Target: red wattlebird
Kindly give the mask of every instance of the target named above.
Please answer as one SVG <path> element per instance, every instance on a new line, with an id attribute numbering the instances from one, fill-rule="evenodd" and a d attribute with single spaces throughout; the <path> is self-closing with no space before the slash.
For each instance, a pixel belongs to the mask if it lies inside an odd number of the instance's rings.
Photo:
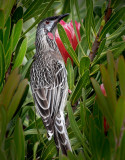
<path id="1" fill-rule="evenodd" d="M 37 112 L 38 112 L 42 119 L 44 125 L 47 130 L 48 137 L 49 141 L 54 135 L 54 139 L 56 144 L 57 149 L 61 148 L 63 154 L 67 155 L 67 150 L 71 151 L 71 147 L 68 136 L 65 124 L 64 111 L 67 99 L 68 89 L 67 77 L 67 73 L 64 62 L 55 40 L 55 32 L 57 25 L 57 24 L 60 20 L 68 15 L 69 14 L 65 14 L 60 16 L 50 17 L 45 19 L 41 21 L 38 25 L 36 35 L 36 53 L 34 57 L 34 60 L 32 64 L 30 75 L 31 80 L 30 81 L 32 91 L 35 104 Z"/>

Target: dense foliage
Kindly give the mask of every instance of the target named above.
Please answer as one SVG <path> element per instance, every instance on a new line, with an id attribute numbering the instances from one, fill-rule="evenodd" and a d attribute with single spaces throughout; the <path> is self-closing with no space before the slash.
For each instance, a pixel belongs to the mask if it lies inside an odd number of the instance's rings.
<path id="1" fill-rule="evenodd" d="M 125 62 L 124 58 L 125 52 L 125 5 L 124 0 L 66 0 L 1 0 L 0 3 L 0 160 L 29 160 L 44 159 L 83 160 L 98 160 L 102 159 L 107 160 L 125 160 L 125 155 L 124 149 L 125 147 Z M 35 50 L 35 38 L 36 26 L 43 18 L 70 12 L 70 16 L 64 20 L 68 22 L 72 21 L 77 39 L 79 43 L 75 51 L 73 49 L 64 29 L 61 24 L 58 24 L 58 31 L 61 39 L 67 51 L 72 58 L 73 64 L 68 57 L 66 65 L 68 76 L 69 89 L 73 92 L 69 94 L 65 113 L 68 132 L 72 147 L 73 153 L 69 152 L 67 157 L 66 157 L 60 153 L 58 156 L 53 139 L 48 141 L 45 128 L 44 127 L 41 118 L 36 113 L 30 87 L 29 83 L 30 77 L 29 78 L 30 67 Z M 81 24 L 80 31 L 81 41 L 79 41 L 75 24 L 75 20 Z M 100 86 L 103 82 L 104 86 L 103 91 L 101 91 Z"/>

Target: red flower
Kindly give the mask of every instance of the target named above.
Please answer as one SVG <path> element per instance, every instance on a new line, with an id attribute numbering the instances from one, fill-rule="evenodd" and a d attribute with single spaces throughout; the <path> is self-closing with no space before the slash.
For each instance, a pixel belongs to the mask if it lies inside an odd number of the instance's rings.
<path id="1" fill-rule="evenodd" d="M 105 116 L 104 119 L 104 133 L 106 134 L 109 128 L 109 124 L 107 122 Z M 104 96 L 107 96 L 104 86 L 104 84 L 102 84 L 101 83 L 100 88 Z"/>
<path id="2" fill-rule="evenodd" d="M 60 23 L 63 27 L 66 33 L 73 48 L 75 50 L 78 44 L 78 43 L 75 33 L 73 26 L 72 20 L 70 23 L 67 23 L 62 20 L 61 19 Z M 66 50 L 59 36 L 58 31 L 59 30 L 56 30 L 55 35 L 55 39 L 59 49 L 61 53 L 65 63 L 67 62 L 67 58 L 69 57 L 73 63 L 73 61 L 71 57 Z M 80 28 L 80 23 L 78 23 L 75 21 L 76 28 L 79 40 L 81 40 L 80 31 L 79 32 Z"/>

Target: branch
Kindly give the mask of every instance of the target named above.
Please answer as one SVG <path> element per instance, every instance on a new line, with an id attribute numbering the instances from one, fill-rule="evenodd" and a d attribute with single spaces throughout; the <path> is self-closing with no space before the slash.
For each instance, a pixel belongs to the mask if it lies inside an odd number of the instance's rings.
<path id="1" fill-rule="evenodd" d="M 100 40 L 99 42 L 99 37 L 101 32 L 103 28 L 103 26 L 102 24 L 97 35 L 93 44 L 92 49 L 92 50 L 89 55 L 89 56 L 91 63 L 96 55 L 96 53 L 98 49 L 101 42 Z M 112 13 L 112 9 L 110 8 L 111 4 L 111 0 L 109 0 L 109 2 L 105 13 L 104 18 L 105 24 L 106 24 L 108 20 L 109 20 Z"/>
<path id="2" fill-rule="evenodd" d="M 9 67 L 6 73 L 5 74 L 5 82 L 6 82 L 11 72 L 13 64 L 13 58 L 14 56 L 12 52 L 11 61 Z"/>

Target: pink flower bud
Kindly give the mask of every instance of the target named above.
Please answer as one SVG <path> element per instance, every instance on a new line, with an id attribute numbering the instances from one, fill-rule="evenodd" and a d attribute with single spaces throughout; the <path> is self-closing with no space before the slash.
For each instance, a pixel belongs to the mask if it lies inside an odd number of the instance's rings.
<path id="1" fill-rule="evenodd" d="M 104 118 L 104 125 L 103 123 L 104 127 L 104 133 L 106 134 L 109 128 L 109 124 L 107 122 L 105 116 Z M 102 84 L 101 83 L 100 88 L 104 96 L 107 96 L 104 86 L 104 84 Z"/>
<path id="2" fill-rule="evenodd" d="M 72 46 L 75 51 L 76 49 L 76 48 L 78 44 L 78 43 L 75 33 L 73 26 L 72 20 L 70 23 L 67 23 L 62 20 L 61 19 L 60 23 L 63 27 L 67 35 Z M 56 30 L 55 35 L 55 39 L 59 49 L 61 53 L 65 63 L 67 62 L 67 61 L 68 56 L 71 60 L 73 64 L 73 61 L 71 57 L 66 50 L 59 36 L 58 31 L 59 30 Z M 75 21 L 76 28 L 79 40 L 81 40 L 80 31 L 79 32 L 80 28 L 80 23 L 78 23 Z"/>
<path id="3" fill-rule="evenodd" d="M 107 96 L 104 86 L 104 84 L 102 84 L 101 83 L 100 88 L 104 96 Z"/>

